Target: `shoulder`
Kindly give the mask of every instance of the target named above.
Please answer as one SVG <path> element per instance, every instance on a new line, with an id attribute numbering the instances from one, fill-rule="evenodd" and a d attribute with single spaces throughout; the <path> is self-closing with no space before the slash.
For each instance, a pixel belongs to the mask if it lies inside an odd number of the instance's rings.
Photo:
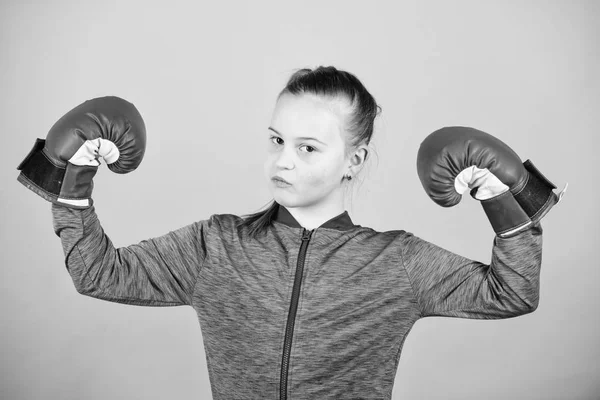
<path id="1" fill-rule="evenodd" d="M 384 231 L 379 231 L 369 227 L 357 226 L 356 228 L 350 231 L 354 234 L 355 238 L 368 245 L 369 243 L 376 244 L 380 246 L 397 246 L 408 245 L 416 237 L 412 232 L 401 229 L 388 230 Z"/>
<path id="2" fill-rule="evenodd" d="M 382 238 L 390 238 L 403 237 L 407 235 L 414 235 L 410 231 L 402 230 L 404 229 L 399 229 L 383 231 L 379 231 L 370 227 L 368 227 L 357 225 L 356 230 L 361 234 L 371 235 Z"/>
<path id="3" fill-rule="evenodd" d="M 210 217 L 211 220 L 217 223 L 225 225 L 235 224 L 240 222 L 244 220 L 243 219 L 242 217 L 234 214 L 228 213 L 223 213 L 219 214 L 212 214 Z"/>
<path id="4" fill-rule="evenodd" d="M 378 231 L 368 228 L 364 232 L 364 237 L 368 239 L 362 241 L 366 244 L 376 246 L 380 248 L 383 247 L 394 252 L 398 252 L 404 256 L 408 256 L 419 253 L 419 254 L 433 252 L 438 248 L 434 244 L 420 236 L 410 231 L 402 229 L 398 229 L 383 231 Z"/>
<path id="5" fill-rule="evenodd" d="M 221 231 L 233 231 L 237 230 L 238 225 L 243 222 L 243 218 L 237 215 L 228 213 L 215 213 L 210 216 L 206 222 L 211 229 Z"/>

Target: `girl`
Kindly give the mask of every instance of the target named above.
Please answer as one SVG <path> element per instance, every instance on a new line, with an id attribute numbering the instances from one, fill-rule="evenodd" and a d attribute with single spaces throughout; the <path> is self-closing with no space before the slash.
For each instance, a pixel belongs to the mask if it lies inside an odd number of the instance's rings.
<path id="1" fill-rule="evenodd" d="M 542 248 L 542 228 L 538 222 L 528 224 L 515 235 L 495 238 L 490 265 L 456 255 L 402 230 L 380 232 L 355 224 L 344 207 L 344 192 L 367 160 L 374 122 L 380 109 L 375 100 L 355 76 L 332 67 L 320 67 L 314 70 L 304 69 L 294 73 L 278 97 L 266 138 L 269 153 L 263 170 L 274 200 L 266 210 L 244 217 L 228 214 L 217 214 L 159 237 L 123 248 L 115 248 L 103 230 L 91 200 L 91 176 L 78 194 L 53 196 L 45 189 L 43 195 L 54 202 L 52 209 L 55 232 L 61 239 L 69 272 L 79 293 L 108 301 L 145 306 L 191 306 L 196 310 L 202 330 L 213 399 L 390 399 L 403 343 L 417 319 L 433 316 L 485 319 L 509 318 L 533 312 L 538 305 L 539 279 Z M 92 147 L 89 168 L 96 168 L 99 153 L 114 163 L 114 144 L 134 161 L 129 168 L 136 168 L 143 154 L 143 134 L 130 139 L 133 131 L 143 132 L 143 123 L 133 107 L 113 101 L 116 106 L 93 120 L 111 122 L 123 136 L 109 140 L 92 134 L 86 141 Z M 18 179 L 33 190 L 44 186 L 22 176 Z M 481 181 L 466 182 L 475 189 Z"/>

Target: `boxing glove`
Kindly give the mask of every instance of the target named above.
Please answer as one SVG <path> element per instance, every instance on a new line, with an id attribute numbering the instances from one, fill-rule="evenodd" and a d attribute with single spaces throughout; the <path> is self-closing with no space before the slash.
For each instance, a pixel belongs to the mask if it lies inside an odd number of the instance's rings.
<path id="1" fill-rule="evenodd" d="M 465 190 L 471 189 L 470 195 L 480 201 L 485 212 L 496 234 L 501 237 L 512 237 L 542 219 L 553 206 L 559 202 L 566 189 L 557 195 L 552 191 L 557 187 L 543 176 L 530 160 L 523 163 L 517 154 L 502 141 L 487 133 L 468 127 L 445 127 L 432 133 L 421 143 L 417 156 L 417 172 L 424 189 L 430 198 L 441 206 L 450 207 L 459 203 Z"/>
<path id="2" fill-rule="evenodd" d="M 117 173 L 127 173 L 137 169 L 144 155 L 146 143 L 146 134 L 144 121 L 134 105 L 119 97 L 109 96 L 88 100 L 74 108 L 58 120 L 50 129 L 45 139 L 38 139 L 30 152 L 17 168 L 21 171 L 17 179 L 22 184 L 46 200 L 72 208 L 82 209 L 92 206 L 93 178 L 100 163 L 100 158 L 104 159 L 109 169 Z"/>

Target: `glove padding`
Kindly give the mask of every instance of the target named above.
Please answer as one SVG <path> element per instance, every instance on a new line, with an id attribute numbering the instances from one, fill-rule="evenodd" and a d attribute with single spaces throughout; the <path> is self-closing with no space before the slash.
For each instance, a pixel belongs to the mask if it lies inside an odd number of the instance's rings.
<path id="1" fill-rule="evenodd" d="M 441 206 L 448 207 L 457 205 L 466 189 L 471 189 L 471 196 L 480 201 L 497 235 L 501 237 L 511 237 L 542 219 L 551 208 L 560 201 L 567 187 L 557 196 L 553 191 L 556 187 L 541 174 L 529 159 L 523 164 L 517 154 L 500 140 L 484 132 L 469 127 L 446 127 L 432 133 L 421 144 L 417 157 L 417 171 L 423 187 L 431 199 Z"/>
<path id="2" fill-rule="evenodd" d="M 21 171 L 17 179 L 25 186 L 43 198 L 54 203 L 73 208 L 86 208 L 92 205 L 93 178 L 100 163 L 100 158 L 104 158 L 110 170 L 117 173 L 127 173 L 136 169 L 142 161 L 145 152 L 146 138 L 145 124 L 140 114 L 134 105 L 121 98 L 110 96 L 89 100 L 72 109 L 55 123 L 45 139 L 37 139 L 33 148 L 17 169 Z"/>

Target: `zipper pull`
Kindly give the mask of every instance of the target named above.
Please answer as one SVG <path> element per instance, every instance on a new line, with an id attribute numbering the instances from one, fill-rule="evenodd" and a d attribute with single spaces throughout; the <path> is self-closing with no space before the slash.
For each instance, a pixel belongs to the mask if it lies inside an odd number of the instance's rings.
<path id="1" fill-rule="evenodd" d="M 306 240 L 306 241 L 310 240 L 311 235 L 313 231 L 312 230 L 308 230 L 305 228 L 304 227 L 302 239 L 303 241 Z"/>

